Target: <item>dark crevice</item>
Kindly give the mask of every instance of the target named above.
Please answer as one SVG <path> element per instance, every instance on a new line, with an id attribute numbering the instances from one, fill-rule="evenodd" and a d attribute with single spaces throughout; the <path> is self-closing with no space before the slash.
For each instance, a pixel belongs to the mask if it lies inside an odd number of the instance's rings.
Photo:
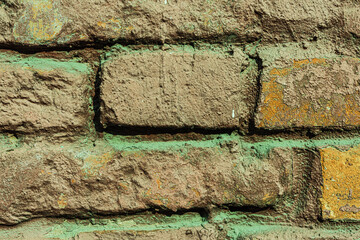
<path id="1" fill-rule="evenodd" d="M 101 83 L 102 77 L 101 79 L 102 67 L 102 56 L 99 56 L 99 64 L 95 79 L 95 84 L 94 82 L 95 87 L 95 91 L 93 99 L 93 105 L 94 117 L 93 121 L 95 128 L 96 132 L 103 132 L 103 127 L 101 123 L 100 117 L 101 113 L 100 111 L 101 101 Z"/>
<path id="2" fill-rule="evenodd" d="M 207 208 L 202 208 L 180 209 L 176 211 L 175 211 L 168 209 L 162 209 L 155 206 L 153 206 L 147 209 L 135 211 L 130 211 L 116 214 L 112 213 L 110 214 L 106 214 L 90 212 L 88 216 L 77 217 L 72 215 L 65 215 L 54 217 L 57 218 L 74 218 L 87 219 L 96 217 L 103 218 L 119 217 L 126 216 L 139 216 L 151 213 L 151 214 L 155 214 L 162 215 L 170 217 L 171 216 L 176 216 L 183 215 L 189 213 L 197 213 L 204 219 L 202 220 L 207 222 L 209 220 L 210 212 Z"/>
<path id="3" fill-rule="evenodd" d="M 256 126 L 255 125 L 255 117 L 258 110 L 258 105 L 260 100 L 262 87 L 261 81 L 261 77 L 263 73 L 263 62 L 261 58 L 257 55 L 254 57 L 248 56 L 251 58 L 255 60 L 257 64 L 258 70 L 258 74 L 256 80 L 256 90 L 255 105 L 252 113 L 250 117 L 249 126 L 249 134 L 254 134 L 257 130 Z"/>
<path id="4" fill-rule="evenodd" d="M 262 207 L 254 206 L 239 206 L 228 204 L 224 204 L 226 205 L 217 206 L 220 208 L 229 210 L 231 212 L 251 213 L 258 213 L 273 212 L 275 211 L 273 207 L 271 206 Z"/>
<path id="5" fill-rule="evenodd" d="M 124 46 L 133 45 L 163 45 L 159 40 L 159 42 L 153 41 L 149 41 L 121 40 L 113 41 L 115 40 L 110 40 L 106 41 L 82 42 L 70 44 L 57 44 L 56 46 L 42 45 L 34 45 L 16 44 L 18 43 L 10 44 L 0 44 L 0 50 L 10 50 L 15 51 L 19 53 L 26 54 L 33 54 L 42 52 L 63 51 L 69 52 L 76 50 L 83 50 L 89 48 L 98 50 L 102 50 L 113 46 L 117 44 L 120 44 Z"/>
<path id="6" fill-rule="evenodd" d="M 196 128 L 187 127 L 182 128 L 164 127 L 155 127 L 133 126 L 109 126 L 100 130 L 100 132 L 104 132 L 109 133 L 113 135 L 138 135 L 161 134 L 177 134 L 196 133 L 204 135 L 221 134 L 230 134 L 238 130 L 233 128 L 213 129 L 200 128 L 194 127 Z"/>
<path id="7" fill-rule="evenodd" d="M 21 138 L 19 136 L 19 132 L 17 131 L 8 130 L 4 130 L 0 132 L 2 133 L 0 134 L 5 134 L 12 135 L 17 139 Z"/>
<path id="8" fill-rule="evenodd" d="M 183 38 L 173 39 L 170 41 L 164 41 L 153 39 L 129 39 L 103 40 L 99 40 L 78 42 L 62 44 L 50 45 L 43 44 L 43 45 L 28 44 L 14 43 L 4 43 L 0 44 L 0 50 L 9 50 L 24 54 L 33 54 L 43 52 L 62 51 L 66 51 L 83 50 L 89 48 L 100 50 L 111 47 L 117 44 L 125 46 L 132 45 L 146 46 L 170 44 L 175 45 L 194 45 L 198 42 L 208 43 L 213 44 L 228 44 L 230 43 L 243 45 L 258 41 L 258 39 L 248 39 L 245 41 L 238 39 L 232 39 L 233 35 L 229 34 L 224 36 L 203 38 L 193 38 L 189 39 Z"/>
<path id="9" fill-rule="evenodd" d="M 92 223 L 98 219 L 108 219 L 121 217 L 132 216 L 134 217 L 139 216 L 146 216 L 147 214 L 169 216 L 167 217 L 174 216 L 180 216 L 189 213 L 198 213 L 202 218 L 203 222 L 208 222 L 210 217 L 210 211 L 206 208 L 200 208 L 182 209 L 175 211 L 168 209 L 160 209 L 155 207 L 151 207 L 143 210 L 125 212 L 113 213 L 98 213 L 89 211 L 85 214 L 70 214 L 50 215 L 45 212 L 38 212 L 38 216 L 27 219 L 22 221 L 18 223 L 0 224 L 0 230 L 2 226 L 3 227 L 17 227 L 22 224 L 38 219 L 46 218 L 47 219 L 58 219 L 77 220 L 75 219 L 84 220 L 88 220 L 92 222 Z"/>

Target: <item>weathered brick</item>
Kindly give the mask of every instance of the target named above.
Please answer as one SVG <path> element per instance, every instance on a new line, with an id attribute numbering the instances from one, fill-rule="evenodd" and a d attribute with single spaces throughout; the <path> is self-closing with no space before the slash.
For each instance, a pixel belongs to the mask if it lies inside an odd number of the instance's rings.
<path id="1" fill-rule="evenodd" d="M 306 0 L 294 2 L 290 0 L 277 1 L 267 0 L 239 0 L 235 1 L 223 0 L 210 1 L 194 0 L 175 1 L 171 0 L 135 0 L 131 1 L 123 0 L 41 0 L 35 1 L 27 0 L 4 1 L 0 7 L 0 43 L 9 44 L 44 45 L 48 46 L 81 44 L 95 41 L 105 41 L 119 39 L 174 43 L 179 40 L 187 40 L 208 39 L 212 41 L 221 38 L 233 41 L 250 41 L 262 38 L 263 41 L 306 40 L 320 34 L 326 29 L 329 34 L 341 32 L 343 25 L 343 3 L 339 0 L 322 0 L 316 1 Z"/>
<path id="2" fill-rule="evenodd" d="M 304 50 L 299 47 L 292 46 L 287 48 L 278 48 L 266 50 L 261 54 L 266 64 L 261 80 L 262 87 L 260 100 L 256 116 L 256 127 L 260 128 L 273 129 L 312 127 L 355 127 L 360 125 L 360 108 L 359 104 L 360 96 L 360 90 L 358 80 L 358 76 L 360 64 L 360 59 L 352 57 L 340 56 L 321 50 L 316 51 L 312 49 Z M 276 55 L 279 51 L 281 56 L 274 57 L 270 54 Z"/>
<path id="3" fill-rule="evenodd" d="M 292 159 L 302 156 L 289 149 L 273 149 L 268 154 L 258 158 L 251 147 L 243 148 L 231 137 L 225 135 L 202 141 L 140 142 L 123 141 L 121 137 L 106 137 L 106 141 L 96 141 L 96 148 L 93 144 L 67 143 L 58 144 L 42 143 L 12 147 L 0 153 L 0 224 L 14 224 L 34 217 L 67 215 L 78 216 L 89 216 L 93 214 L 116 214 L 151 209 L 161 209 L 175 211 L 196 208 L 205 208 L 212 205 L 219 206 L 223 205 L 265 207 L 274 206 L 284 194 L 289 192 L 292 176 Z"/>
<path id="4" fill-rule="evenodd" d="M 111 54 L 103 64 L 101 91 L 102 104 L 101 111 L 101 120 L 104 125 L 163 127 L 191 127 L 214 128 L 227 128 L 246 127 L 252 110 L 255 104 L 255 97 L 257 66 L 255 61 L 246 57 L 239 48 L 229 49 L 220 48 L 212 50 L 208 49 L 202 50 L 186 46 L 182 48 L 173 46 L 169 50 L 141 51 L 122 51 Z"/>
<path id="5" fill-rule="evenodd" d="M 322 206 L 322 217 L 325 219 L 341 220 L 342 219 L 360 219 L 360 194 L 359 179 L 360 175 L 358 169 L 360 165 L 360 146 L 356 146 L 345 150 L 339 150 L 332 147 L 320 149 L 323 177 L 323 195 L 321 200 Z"/>
<path id="6" fill-rule="evenodd" d="M 23 57 L 19 55 L 7 53 L 0 53 L 0 102 L 1 106 L 0 115 L 0 130 L 11 131 L 16 131 L 30 133 L 41 131 L 46 132 L 58 132 L 62 131 L 75 132 L 85 131 L 88 127 L 92 115 L 90 111 L 91 85 L 90 79 L 91 70 L 87 64 L 70 61 L 60 60 L 49 58 L 39 58 L 32 56 Z"/>
<path id="7" fill-rule="evenodd" d="M 10 2 L 7 1 L 0 6 L 0 17 L 4 20 L 0 25 L 1 30 L 0 39 L 2 43 L 19 43 L 33 45 L 45 45 L 69 44 L 117 39 L 154 41 L 159 42 L 163 41 L 172 42 L 177 39 L 214 38 L 232 34 L 234 38 L 246 39 L 253 39 L 258 36 L 260 31 L 257 27 L 258 19 L 251 4 L 255 2 L 242 0 L 231 2 L 226 0 L 212 1 L 189 0 L 183 1 L 161 0 L 136 0 L 132 1 L 122 0 L 85 0 L 41 0 L 37 1 L 27 0 L 14 0 Z"/>
<path id="8" fill-rule="evenodd" d="M 321 36 L 326 28 L 327 38 L 331 38 L 331 35 L 340 35 L 344 25 L 343 17 L 344 9 L 343 2 L 336 0 L 320 0 L 316 1 L 310 0 L 293 1 L 285 0 L 278 1 L 274 0 L 259 0 L 253 9 L 261 16 L 262 42 L 285 42 L 290 40 L 294 41 L 309 40 Z"/>
<path id="9" fill-rule="evenodd" d="M 350 5 L 345 8 L 344 9 L 345 28 L 346 31 L 358 37 L 360 36 L 360 17 L 358 13 L 359 6 L 356 5 L 358 4 L 353 4 L 355 5 Z"/>

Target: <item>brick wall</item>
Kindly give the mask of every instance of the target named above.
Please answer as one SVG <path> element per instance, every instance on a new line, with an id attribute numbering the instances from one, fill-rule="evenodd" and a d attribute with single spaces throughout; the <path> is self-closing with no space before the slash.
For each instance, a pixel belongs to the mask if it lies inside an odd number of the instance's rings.
<path id="1" fill-rule="evenodd" d="M 360 179 L 360 136 L 358 132 L 360 124 L 360 7 L 356 1 L 346 0 L 293 1 L 287 0 L 120 0 L 1 0 L 0 5 L 0 239 L 301 239 L 360 239 Z"/>

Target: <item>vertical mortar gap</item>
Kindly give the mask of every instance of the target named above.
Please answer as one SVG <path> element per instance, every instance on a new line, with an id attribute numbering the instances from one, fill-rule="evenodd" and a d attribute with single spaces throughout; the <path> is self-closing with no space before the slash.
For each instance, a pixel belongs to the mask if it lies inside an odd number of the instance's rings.
<path id="1" fill-rule="evenodd" d="M 249 122 L 249 130 L 248 128 L 250 134 L 254 134 L 258 131 L 257 130 L 255 126 L 255 117 L 258 110 L 258 107 L 261 95 L 262 86 L 261 81 L 261 77 L 263 73 L 263 62 L 261 58 L 257 55 L 256 57 L 249 57 L 256 61 L 258 69 L 258 74 L 256 80 L 256 92 L 255 103 L 254 108 L 251 114 Z"/>
<path id="2" fill-rule="evenodd" d="M 99 56 L 99 64 L 96 75 L 95 80 L 94 86 L 95 88 L 95 94 L 93 98 L 93 105 L 94 117 L 93 121 L 95 128 L 96 132 L 103 132 L 104 130 L 104 128 L 102 124 L 101 123 L 100 118 L 101 94 L 101 83 L 102 83 L 101 79 L 102 65 L 101 56 Z"/>

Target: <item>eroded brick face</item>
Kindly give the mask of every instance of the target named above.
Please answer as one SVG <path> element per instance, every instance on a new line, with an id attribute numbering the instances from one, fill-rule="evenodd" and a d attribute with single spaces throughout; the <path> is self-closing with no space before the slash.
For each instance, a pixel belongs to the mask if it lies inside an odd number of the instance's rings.
<path id="1" fill-rule="evenodd" d="M 37 132 L 53 133 L 66 131 L 71 132 L 85 133 L 89 131 L 89 125 L 93 114 L 91 112 L 91 70 L 87 64 L 81 63 L 74 61 L 67 61 L 48 58 L 22 57 L 16 54 L 0 54 L 0 130 L 5 131 L 13 131 L 30 133 Z"/>
<path id="2" fill-rule="evenodd" d="M 261 81 L 262 85 L 260 101 L 256 118 L 256 127 L 270 129 L 325 127 L 355 127 L 360 125 L 360 108 L 359 104 L 360 96 L 360 90 L 358 79 L 360 63 L 360 59 L 351 57 L 340 57 L 325 58 L 289 59 L 282 62 L 280 68 L 276 65 L 267 67 Z"/>
<path id="3" fill-rule="evenodd" d="M 124 214 L 130 212 L 143 211 L 153 208 L 176 212 L 186 209 L 200 208 L 210 205 L 226 205 L 243 206 L 250 205 L 260 207 L 274 206 L 281 197 L 290 191 L 292 174 L 290 157 L 296 155 L 301 159 L 292 149 L 273 149 L 269 155 L 261 159 L 254 157 L 251 149 L 244 149 L 235 144 L 230 152 L 226 141 L 217 143 L 217 139 L 206 141 L 200 141 L 191 147 L 192 142 L 178 146 L 176 142 L 162 143 L 165 147 L 159 147 L 159 143 L 146 142 L 137 144 L 129 142 L 105 141 L 97 141 L 95 145 L 82 142 L 57 144 L 39 143 L 34 147 L 28 144 L 16 149 L 0 152 L 0 166 L 3 171 L 0 174 L 0 224 L 15 224 L 35 217 L 71 215 L 86 217 L 89 211 L 95 214 Z M 128 144 L 133 145 L 127 150 L 117 148 Z"/>
<path id="4" fill-rule="evenodd" d="M 359 0 L 43 0 L 0 0 L 0 239 L 157 239 L 228 239 L 360 239 L 360 215 L 359 171 L 360 163 L 360 31 Z"/>

